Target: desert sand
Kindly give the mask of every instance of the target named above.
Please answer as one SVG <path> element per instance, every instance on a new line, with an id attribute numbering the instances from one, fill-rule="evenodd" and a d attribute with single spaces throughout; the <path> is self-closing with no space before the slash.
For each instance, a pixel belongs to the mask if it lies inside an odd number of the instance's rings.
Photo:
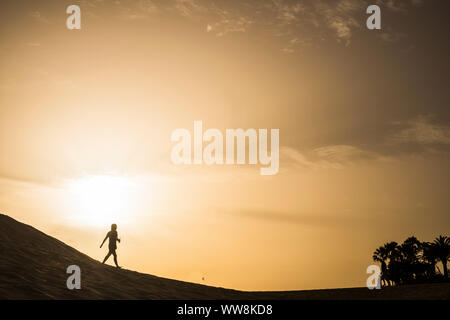
<path id="1" fill-rule="evenodd" d="M 379 290 L 370 290 L 366 288 L 356 288 L 271 292 L 247 292 L 208 286 L 163 278 L 151 275 L 104 265 L 58 240 L 28 225 L 21 223 L 6 215 L 0 215 L 0 299 L 274 299 L 339 300 L 348 299 L 357 300 L 384 299 L 388 300 L 397 299 L 450 299 L 450 283 L 440 284 L 430 284 L 390 287 Z M 81 290 L 69 290 L 66 286 L 67 277 L 66 268 L 74 264 L 80 266 L 82 273 Z"/>

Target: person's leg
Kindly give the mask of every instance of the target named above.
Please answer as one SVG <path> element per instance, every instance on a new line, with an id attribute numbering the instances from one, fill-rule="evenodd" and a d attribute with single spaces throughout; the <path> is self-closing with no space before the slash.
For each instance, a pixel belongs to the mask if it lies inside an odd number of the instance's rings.
<path id="1" fill-rule="evenodd" d="M 111 252 L 108 252 L 108 253 L 105 257 L 102 263 L 103 265 L 105 263 L 110 256 L 111 254 Z"/>
<path id="2" fill-rule="evenodd" d="M 116 267 L 120 268 L 119 267 L 117 260 L 117 255 L 115 251 L 113 251 L 113 254 L 112 252 L 114 259 L 114 260 Z"/>

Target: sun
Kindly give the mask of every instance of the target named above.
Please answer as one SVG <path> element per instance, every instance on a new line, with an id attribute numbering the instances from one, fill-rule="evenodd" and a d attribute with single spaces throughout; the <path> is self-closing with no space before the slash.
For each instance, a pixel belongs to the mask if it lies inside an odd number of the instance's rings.
<path id="1" fill-rule="evenodd" d="M 81 223 L 96 226 L 104 226 L 113 223 L 127 223 L 132 217 L 135 210 L 134 188 L 131 180 L 123 177 L 106 175 L 91 175 L 75 180 L 68 181 L 68 189 L 70 196 L 70 204 L 73 210 L 75 220 Z"/>

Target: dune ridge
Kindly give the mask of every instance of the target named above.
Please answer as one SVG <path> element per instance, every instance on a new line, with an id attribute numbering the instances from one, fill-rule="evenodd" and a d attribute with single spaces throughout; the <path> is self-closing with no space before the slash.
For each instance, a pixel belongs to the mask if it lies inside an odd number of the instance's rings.
<path id="1" fill-rule="evenodd" d="M 450 299 L 450 283 L 439 284 L 416 285 L 387 288 L 380 290 L 370 290 L 362 288 L 267 292 L 247 292 L 208 286 L 164 278 L 123 269 L 119 270 L 113 267 L 104 265 L 58 240 L 30 226 L 17 221 L 8 216 L 0 214 L 0 299 L 318 299 L 335 300 L 354 299 Z M 81 268 L 81 290 L 69 290 L 66 286 L 67 277 L 66 268 L 74 263 Z"/>

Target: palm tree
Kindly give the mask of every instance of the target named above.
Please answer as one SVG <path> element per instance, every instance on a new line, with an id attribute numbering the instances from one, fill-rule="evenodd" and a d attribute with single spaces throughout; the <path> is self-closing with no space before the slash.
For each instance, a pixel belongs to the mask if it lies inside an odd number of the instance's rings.
<path id="1" fill-rule="evenodd" d="M 401 250 L 402 257 L 407 263 L 412 264 L 417 263 L 419 259 L 419 255 L 422 249 L 422 244 L 416 237 L 412 236 L 408 238 L 407 238 L 400 247 L 400 252 Z"/>
<path id="2" fill-rule="evenodd" d="M 428 274 L 429 278 L 434 278 L 434 277 L 436 273 L 436 265 L 438 261 L 437 252 L 433 243 L 427 242 L 422 242 L 423 250 L 422 258 L 425 263 L 429 265 L 428 271 L 429 275 Z"/>
<path id="3" fill-rule="evenodd" d="M 381 246 L 374 251 L 373 256 L 373 260 L 381 263 L 381 270 L 380 285 L 384 286 L 383 285 L 383 281 L 385 283 L 387 282 L 390 286 L 390 282 L 387 275 L 387 268 L 386 261 L 388 258 L 388 252 L 385 247 L 386 246 Z"/>
<path id="4" fill-rule="evenodd" d="M 399 259 L 401 254 L 399 250 L 399 246 L 397 242 L 393 241 L 388 243 L 387 243 L 384 245 L 388 253 L 389 260 L 391 261 L 395 261 Z"/>
<path id="5" fill-rule="evenodd" d="M 416 280 L 421 277 L 422 270 L 422 266 L 419 261 L 423 248 L 422 244 L 416 237 L 412 236 L 404 241 L 399 247 L 400 258 L 401 262 L 400 264 L 401 270 L 401 274 L 403 282 L 410 282 Z"/>
<path id="6" fill-rule="evenodd" d="M 386 261 L 388 258 L 388 254 L 386 248 L 385 250 L 385 246 L 381 246 L 375 250 L 373 254 L 373 260 L 381 263 L 386 262 Z"/>
<path id="7" fill-rule="evenodd" d="M 435 239 L 433 243 L 433 246 L 436 251 L 436 255 L 438 259 L 439 260 L 440 260 L 443 266 L 445 280 L 446 279 L 448 278 L 448 274 L 447 263 L 450 258 L 450 239 L 449 237 L 440 235 L 440 236 Z"/>
<path id="8" fill-rule="evenodd" d="M 381 270 L 382 272 L 381 277 L 382 281 L 388 282 L 389 286 L 391 280 L 388 274 L 387 260 L 389 259 L 391 261 L 395 260 L 396 256 L 395 251 L 397 250 L 398 244 L 395 242 L 388 242 L 390 243 L 386 243 L 375 250 L 373 254 L 373 260 L 381 263 Z"/>
<path id="9" fill-rule="evenodd" d="M 386 243 L 378 248 L 377 248 L 373 254 L 373 260 L 375 261 L 382 262 L 386 262 L 389 258 L 389 260 L 393 260 L 396 259 L 397 255 L 395 252 L 396 252 L 398 248 L 398 244 L 395 242 L 388 242 L 390 243 Z"/>

